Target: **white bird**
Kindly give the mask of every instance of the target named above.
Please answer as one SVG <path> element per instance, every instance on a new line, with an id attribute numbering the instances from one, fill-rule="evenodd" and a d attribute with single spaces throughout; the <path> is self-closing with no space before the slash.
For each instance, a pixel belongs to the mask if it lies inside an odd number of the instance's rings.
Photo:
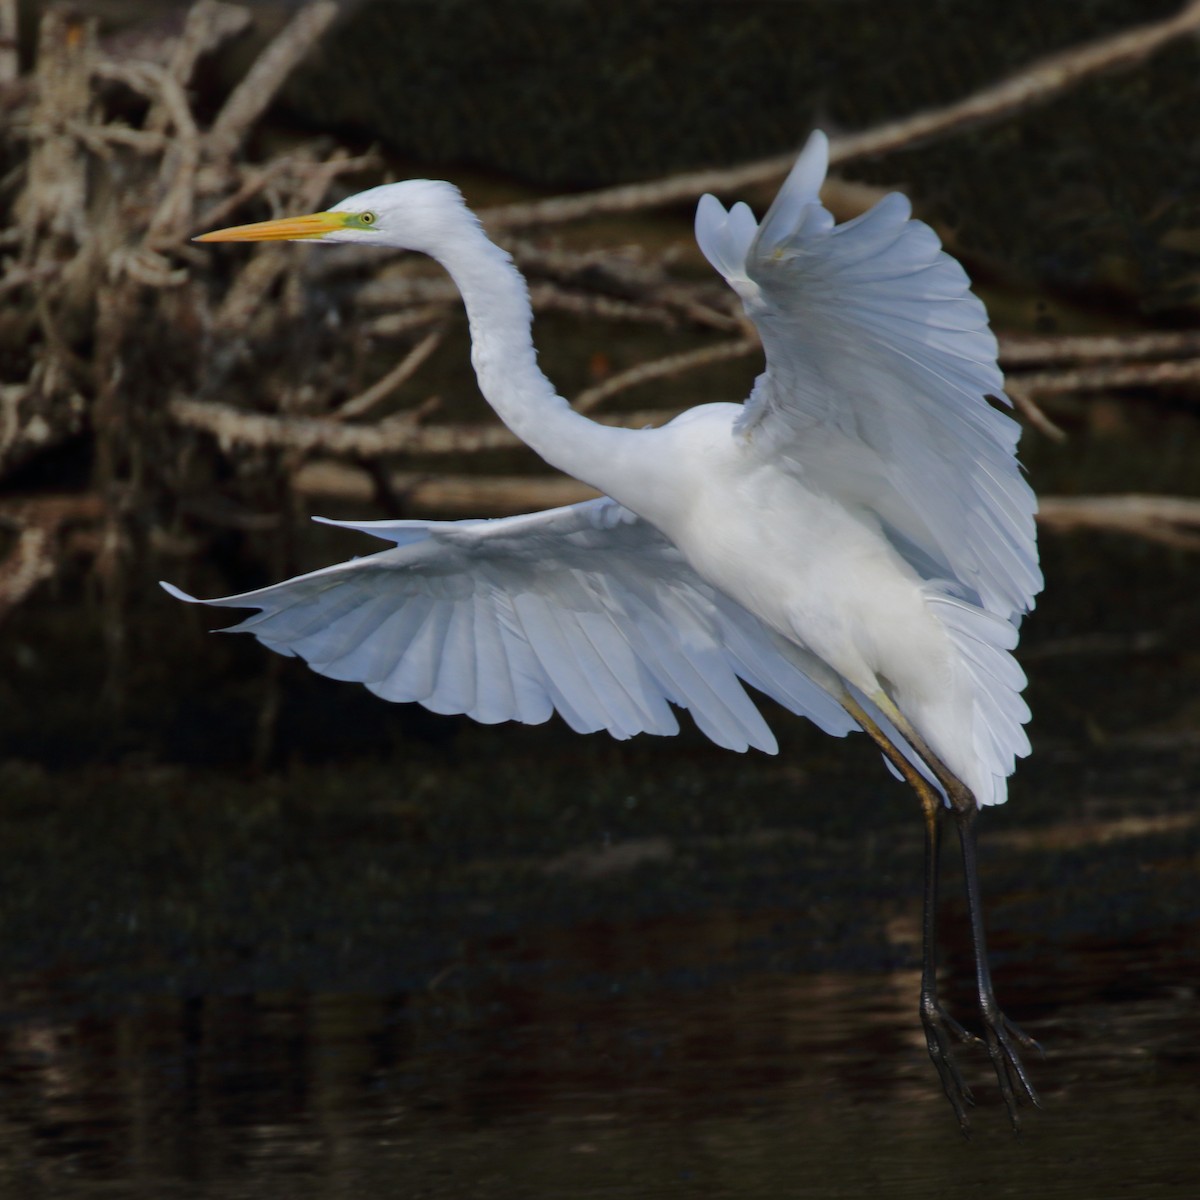
<path id="1" fill-rule="evenodd" d="M 1019 1100 L 1038 1101 L 1016 1047 L 1036 1045 L 995 1004 L 984 940 L 972 831 L 977 807 L 1003 802 L 1015 757 L 1029 753 L 1023 673 L 1013 658 L 1018 623 L 1042 585 L 1035 540 L 1035 499 L 1014 455 L 1020 427 L 986 398 L 1007 402 L 987 314 L 963 270 L 898 193 L 840 226 L 818 200 L 828 163 L 828 139 L 815 131 L 761 225 L 743 202 L 727 211 L 709 194 L 699 202 L 695 227 L 700 249 L 740 297 L 763 342 L 766 366 L 745 403 L 703 403 L 657 429 L 603 427 L 571 409 L 536 365 L 528 287 L 507 253 L 490 242 L 454 186 L 418 179 L 368 189 L 326 212 L 219 230 L 201 241 L 305 240 L 399 247 L 431 255 L 451 274 L 465 303 L 479 388 L 505 424 L 548 463 L 601 491 L 604 499 L 498 520 L 335 522 L 394 543 L 394 547 L 257 590 L 204 603 L 261 610 L 233 627 L 335 679 L 360 681 L 379 696 L 485 721 L 544 722 L 556 710 L 575 731 L 607 730 L 617 738 L 679 731 L 672 705 L 689 710 L 700 729 L 724 748 L 776 752 L 777 744 L 743 682 L 835 735 L 863 728 L 921 798 L 926 832 L 924 948 L 920 1011 L 931 1058 L 962 1126 L 972 1098 L 951 1056 L 952 1042 L 976 1040 L 945 1012 L 936 995 L 935 917 L 940 816 L 949 811 L 960 834 L 986 1044 L 1013 1124 Z"/>

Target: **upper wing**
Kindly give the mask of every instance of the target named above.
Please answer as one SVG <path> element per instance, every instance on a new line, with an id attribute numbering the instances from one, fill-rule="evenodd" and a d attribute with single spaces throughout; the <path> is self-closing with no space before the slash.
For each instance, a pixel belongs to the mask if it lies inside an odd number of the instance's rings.
<path id="1" fill-rule="evenodd" d="M 667 701 L 690 710 L 698 726 L 717 744 L 733 749 L 777 750 L 772 733 L 739 682 L 740 678 L 835 735 L 857 727 L 841 706 L 806 673 L 821 668 L 742 608 L 704 584 L 662 535 L 611 500 L 603 499 L 540 513 L 491 521 L 338 523 L 396 542 L 397 547 L 310 573 L 269 587 L 203 603 L 262 610 L 231 629 L 252 632 L 263 644 L 283 654 L 300 656 L 322 675 L 362 682 L 385 700 L 418 702 L 438 713 L 464 713 L 486 724 L 511 719 L 540 724 L 555 710 L 578 732 L 606 729 L 620 739 L 643 731 L 671 735 L 679 728 Z M 192 597 L 164 583 L 173 596 L 191 601 Z"/>
<path id="2" fill-rule="evenodd" d="M 749 398 L 739 426 L 759 452 L 791 463 L 808 481 L 847 503 L 874 513 L 899 550 L 924 576 L 951 579 L 989 610 L 1014 619 L 1029 608 L 1042 585 L 1033 530 L 1036 501 L 1014 456 L 1020 426 L 985 400 L 990 395 L 1007 402 L 984 306 L 970 291 L 968 278 L 928 226 L 911 218 L 908 200 L 891 193 L 865 214 L 838 227 L 817 196 L 828 165 L 828 140 L 815 132 L 760 226 L 743 203 L 727 212 L 712 196 L 702 197 L 696 219 L 696 237 L 707 258 L 737 291 L 762 337 L 768 365 Z"/>

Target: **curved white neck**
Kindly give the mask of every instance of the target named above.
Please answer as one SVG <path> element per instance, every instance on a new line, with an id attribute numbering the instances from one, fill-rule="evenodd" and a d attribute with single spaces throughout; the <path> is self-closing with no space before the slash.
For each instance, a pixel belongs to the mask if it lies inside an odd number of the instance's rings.
<path id="1" fill-rule="evenodd" d="M 549 464 L 620 500 L 624 482 L 634 476 L 642 432 L 603 426 L 572 410 L 539 368 L 532 338 L 532 313 L 526 283 L 507 253 L 491 242 L 471 216 L 472 237 L 455 237 L 453 246 L 434 255 L 452 277 L 462 295 L 467 313 L 472 341 L 472 360 L 482 393 L 507 427 Z"/>

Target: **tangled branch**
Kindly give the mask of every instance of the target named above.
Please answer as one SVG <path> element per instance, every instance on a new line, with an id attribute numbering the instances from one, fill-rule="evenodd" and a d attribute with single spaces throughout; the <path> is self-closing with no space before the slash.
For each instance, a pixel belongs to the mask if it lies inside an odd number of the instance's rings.
<path id="1" fill-rule="evenodd" d="M 0 510 L 7 534 L 0 566 L 0 614 L 17 606 L 70 563 L 87 562 L 100 582 L 115 648 L 122 646 L 127 581 L 153 552 L 201 552 L 210 529 L 232 524 L 252 537 L 287 497 L 391 498 L 413 512 L 505 512 L 589 495 L 572 481 L 519 473 L 500 476 L 479 455 L 526 453 L 502 425 L 451 419 L 437 400 L 436 357 L 462 327 L 459 296 L 442 274 L 412 261 L 343 248 L 314 262 L 287 246 L 262 247 L 256 254 L 200 254 L 186 240 L 196 232 L 241 219 L 254 206 L 277 213 L 317 208 L 340 177 L 378 169 L 379 161 L 320 142 L 294 142 L 264 161 L 246 162 L 245 149 L 274 96 L 331 26 L 338 5 L 316 0 L 299 8 L 206 123 L 191 94 L 197 63 L 248 28 L 248 10 L 219 0 L 198 0 L 176 37 L 152 56 L 113 58 L 98 44 L 94 22 L 53 7 L 42 16 L 33 75 L 17 78 L 15 4 L 0 0 L 0 87 L 8 120 L 0 136 L 15 166 L 0 195 L 0 286 L 5 312 L 0 341 L 8 369 L 0 390 L 0 481 L 66 445 L 86 440 L 93 475 L 72 498 Z M 761 352 L 732 295 L 713 280 L 694 278 L 672 248 L 555 245 L 549 230 L 566 220 L 657 207 L 718 189 L 726 192 L 781 176 L 791 155 L 621 188 L 491 208 L 483 214 L 528 276 L 534 310 L 630 330 L 654 329 L 660 353 L 612 375 L 599 354 L 575 404 L 601 421 L 635 427 L 666 421 L 696 392 L 699 374 L 717 362 L 751 361 Z M 1066 436 L 1071 410 L 1060 399 L 1110 393 L 1195 396 L 1200 378 L 1200 336 L 1193 332 L 1137 332 L 1086 337 L 1003 336 L 1000 353 L 1017 410 L 1035 431 L 1058 440 Z M 969 123 L 996 121 L 1050 99 L 1100 71 L 1119 68 L 1200 27 L 1200 0 L 1192 0 L 1175 17 L 1059 53 L 953 104 L 833 141 L 833 160 L 843 162 L 947 135 Z M 1114 528 L 1193 549 L 1195 518 L 1186 501 L 1132 497 L 1047 500 L 1042 519 L 1053 528 Z M 845 188 L 840 199 L 851 209 L 865 197 Z M 686 349 L 670 348 L 663 334 L 687 336 Z M 429 459 L 448 464 L 450 472 L 423 473 Z M 618 397 L 637 411 L 606 413 Z M 396 363 L 379 365 L 381 342 Z"/>

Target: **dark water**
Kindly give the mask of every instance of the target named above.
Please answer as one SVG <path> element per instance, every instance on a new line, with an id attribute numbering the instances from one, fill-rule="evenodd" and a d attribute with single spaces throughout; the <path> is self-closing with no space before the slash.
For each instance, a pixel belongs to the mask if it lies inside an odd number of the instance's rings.
<path id="1" fill-rule="evenodd" d="M 1200 740 L 1196 739 L 1195 570 L 1190 556 L 1112 539 L 1096 545 L 1050 538 L 1043 544 L 1050 587 L 1024 638 L 1036 751 L 1015 776 L 1011 803 L 981 817 L 981 861 L 998 996 L 1047 1053 L 1027 1061 L 1044 1103 L 1013 1137 L 982 1051 L 966 1047 L 960 1060 L 978 1099 L 970 1142 L 961 1138 L 926 1057 L 916 1017 L 921 828 L 911 798 L 860 740 L 835 741 L 779 716 L 780 757 L 724 755 L 693 734 L 619 744 L 555 730 L 428 722 L 298 669 L 287 674 L 278 733 L 287 760 L 258 775 L 245 770 L 262 666 L 253 644 L 180 635 L 115 734 L 140 739 L 103 760 L 53 768 L 37 760 L 99 729 L 88 690 L 63 686 L 50 672 L 87 667 L 87 628 L 59 628 L 59 657 L 35 657 L 36 613 L 12 625 L 0 688 L 9 690 L 0 795 L 0 1196 L 72 1198 L 401 1197 L 1190 1197 L 1200 1194 Z M 953 1012 L 971 1023 L 971 969 L 956 873 L 948 855 L 943 911 L 943 988 Z"/>
<path id="2" fill-rule="evenodd" d="M 386 994 L 282 993 L 145 998 L 119 1011 L 72 1010 L 70 993 L 47 982 L 10 1001 L 30 1008 L 3 1025 L 0 1184 L 4 1195 L 72 1197 L 641 1196 L 692 1195 L 742 1197 L 890 1195 L 1194 1196 L 1200 1111 L 1200 1018 L 1194 992 L 1178 978 L 1178 947 L 1165 943 L 1081 951 L 1036 966 L 1036 980 L 1004 974 L 1001 987 L 1049 1052 L 1031 1065 L 1043 1089 L 1044 1111 L 1027 1115 L 1020 1138 L 1011 1134 L 980 1055 L 967 1056 L 979 1098 L 973 1139 L 964 1141 L 934 1087 L 913 1017 L 916 972 L 748 973 L 698 985 L 670 971 L 678 944 L 721 932 L 681 921 L 649 927 L 597 925 L 526 945 L 502 970 L 452 966 L 420 990 Z M 1036 1001 L 1069 981 L 1063 1003 Z"/>

